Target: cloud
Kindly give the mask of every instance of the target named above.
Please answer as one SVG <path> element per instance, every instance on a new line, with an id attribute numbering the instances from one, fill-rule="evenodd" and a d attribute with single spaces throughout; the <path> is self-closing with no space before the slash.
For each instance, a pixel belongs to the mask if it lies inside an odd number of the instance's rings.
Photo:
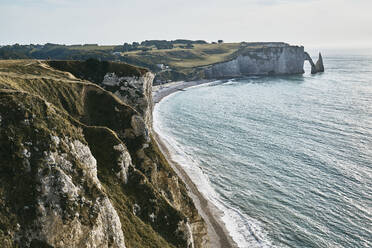
<path id="1" fill-rule="evenodd" d="M 255 0 L 254 3 L 258 5 L 279 5 L 283 4 L 298 3 L 306 3 L 315 1 L 317 0 L 301 0 L 303 1 L 295 0 Z"/>
<path id="2" fill-rule="evenodd" d="M 372 7 L 372 1 L 368 0 L 232 0 L 206 0 L 202 1 L 194 0 L 160 0 L 156 1 L 140 0 L 133 1 L 125 0 L 35 0 L 2 0 L 0 6 L 2 13 L 0 17 L 0 44 L 19 43 L 42 43 L 49 42 L 70 44 L 80 43 L 120 44 L 125 42 L 140 41 L 146 39 L 170 39 L 183 38 L 213 40 L 222 39 L 228 41 L 286 41 L 294 44 L 313 45 L 352 45 L 364 43 L 372 44 L 372 34 L 370 26 L 372 22 L 372 16 L 369 12 Z"/>

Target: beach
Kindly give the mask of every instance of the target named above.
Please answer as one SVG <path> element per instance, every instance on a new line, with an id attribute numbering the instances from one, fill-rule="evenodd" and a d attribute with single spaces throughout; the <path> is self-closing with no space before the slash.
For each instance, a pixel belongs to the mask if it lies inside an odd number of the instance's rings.
<path id="1" fill-rule="evenodd" d="M 182 81 L 172 82 L 160 85 L 153 86 L 153 100 L 154 104 L 158 103 L 165 97 L 173 93 L 180 91 L 182 91 L 187 88 L 207 83 L 212 82 L 212 80 L 200 80 L 196 81 Z"/>
<path id="2" fill-rule="evenodd" d="M 205 198 L 203 194 L 199 191 L 197 187 L 190 177 L 180 164 L 176 162 L 172 159 L 172 154 L 170 153 L 166 143 L 159 134 L 154 131 L 154 137 L 159 147 L 169 163 L 187 186 L 190 196 L 193 200 L 198 211 L 205 221 L 207 225 L 209 239 L 211 248 L 234 248 L 238 247 L 231 237 L 224 223 L 221 218 L 223 213 L 212 203 Z M 165 97 L 175 92 L 182 91 L 187 88 L 210 82 L 209 80 L 201 80 L 203 81 L 183 82 L 174 82 L 153 87 L 153 100 L 154 104 L 158 103 Z"/>

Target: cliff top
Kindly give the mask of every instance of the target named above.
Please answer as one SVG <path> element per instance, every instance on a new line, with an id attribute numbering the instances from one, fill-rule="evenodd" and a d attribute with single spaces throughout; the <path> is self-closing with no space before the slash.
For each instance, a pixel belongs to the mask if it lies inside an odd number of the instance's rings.
<path id="1" fill-rule="evenodd" d="M 91 68 L 88 61 L 72 61 L 0 60 L 0 247 L 84 247 L 88 245 L 100 247 L 185 247 L 189 241 L 190 231 L 188 224 L 199 227 L 193 236 L 196 247 L 200 247 L 206 233 L 203 222 L 187 193 L 186 187 L 167 162 L 152 138 L 144 120 L 145 116 L 137 111 L 135 107 L 150 108 L 151 92 L 142 90 L 147 87 L 151 89 L 152 77 L 136 78 L 147 71 L 120 63 L 94 62 Z M 115 95 L 100 82 L 96 84 L 85 79 L 100 81 L 103 72 L 114 72 L 121 76 L 118 81 L 123 94 L 132 94 L 133 105 L 127 102 L 125 96 Z M 65 70 L 57 70 L 52 67 Z"/>
<path id="2" fill-rule="evenodd" d="M 104 76 L 108 73 L 115 73 L 119 77 L 139 77 L 145 74 L 148 70 L 130 65 L 125 63 L 104 61 L 100 61 L 95 59 L 89 59 L 85 61 L 71 61 L 73 60 L 65 61 L 56 60 L 54 61 L 45 61 L 45 63 L 55 69 L 62 71 L 66 71 L 71 73 L 78 78 L 90 81 L 97 83 L 102 83 Z"/>
<path id="3" fill-rule="evenodd" d="M 126 60 L 145 64 L 155 64 L 153 63 L 168 65 L 174 68 L 187 69 L 209 65 L 222 62 L 231 59 L 239 53 L 243 48 L 250 51 L 267 48 L 276 47 L 282 47 L 289 46 L 289 44 L 281 42 L 243 42 L 239 43 L 232 43 L 210 44 L 194 44 L 192 47 L 186 48 L 180 45 L 169 49 L 158 49 L 146 51 L 133 51 L 121 53 L 121 54 Z"/>
<path id="4" fill-rule="evenodd" d="M 100 46 L 96 44 L 76 45 L 69 46 L 56 44 L 34 45 L 22 45 L 5 46 L 0 49 L 0 57 L 5 59 L 14 58 L 19 59 L 23 58 L 46 59 L 58 60 L 59 59 L 85 60 L 90 58 L 94 58 L 103 61 L 121 61 L 129 64 L 146 68 L 157 74 L 155 81 L 161 83 L 168 81 L 193 80 L 199 78 L 198 73 L 198 68 L 231 60 L 242 54 L 244 54 L 267 49 L 289 47 L 289 44 L 282 42 L 253 42 L 225 43 L 221 40 L 217 42 L 208 43 L 204 41 L 178 40 L 171 41 L 161 40 L 150 40 L 139 43 L 137 42 L 115 46 Z M 94 74 L 94 78 L 86 77 L 83 79 L 89 79 L 96 82 L 101 80 L 104 71 L 108 69 L 116 71 L 117 64 L 103 64 L 108 62 L 102 62 L 95 67 L 98 68 L 91 73 L 84 64 L 75 65 L 73 61 L 66 61 L 64 62 L 51 62 L 50 65 L 61 70 L 66 70 L 76 75 L 86 71 L 89 75 Z M 126 69 L 132 73 L 142 74 L 144 71 L 129 67 Z"/>
<path id="5" fill-rule="evenodd" d="M 225 43 L 221 40 L 217 42 L 208 43 L 204 41 L 200 40 L 195 41 L 178 39 L 173 41 L 159 40 L 147 40 L 140 43 L 136 42 L 132 44 L 125 43 L 124 45 L 110 46 L 100 46 L 96 44 L 74 45 L 66 46 L 68 45 L 53 44 L 49 43 L 44 45 L 19 45 L 5 46 L 0 48 L 0 58 L 5 59 L 18 59 L 31 58 L 36 59 L 71 60 L 85 60 L 89 58 L 95 58 L 101 60 L 115 61 L 117 60 L 140 66 L 146 67 L 154 71 L 159 71 L 158 64 L 163 64 L 178 68 L 189 68 L 207 65 L 224 61 L 231 55 L 242 47 L 248 47 L 251 49 L 257 49 L 265 47 L 277 47 L 288 46 L 288 44 L 283 42 L 252 42 L 230 43 Z"/>

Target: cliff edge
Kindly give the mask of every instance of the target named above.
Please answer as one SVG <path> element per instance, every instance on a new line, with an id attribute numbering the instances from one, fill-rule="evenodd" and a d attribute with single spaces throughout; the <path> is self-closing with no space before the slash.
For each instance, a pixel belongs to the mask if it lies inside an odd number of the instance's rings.
<path id="1" fill-rule="evenodd" d="M 298 74 L 304 73 L 303 69 L 305 56 L 304 47 L 300 46 L 293 46 L 283 43 L 271 45 L 267 45 L 264 44 L 258 47 L 246 46 L 242 46 L 240 49 L 230 56 L 230 60 L 220 63 L 209 65 L 203 68 L 201 68 L 206 78 L 214 79 L 215 78 L 227 78 L 254 75 L 275 75 Z"/>
<path id="2" fill-rule="evenodd" d="M 102 62 L 96 60 L 80 61 L 48 61 L 23 60 L 17 61 L 0 61 L 0 247 L 193 247 L 206 247 L 208 242 L 205 224 L 187 193 L 186 187 L 164 158 L 152 137 L 152 109 L 151 88 L 154 75 L 146 70 L 120 63 Z"/>
<path id="3" fill-rule="evenodd" d="M 319 52 L 319 58 L 316 64 L 313 61 L 308 53 L 304 51 L 304 46 L 294 46 L 284 43 L 257 43 L 257 46 L 247 45 L 243 44 L 241 48 L 231 55 L 227 61 L 217 63 L 199 68 L 198 74 L 205 78 L 212 79 L 228 78 L 237 77 L 257 75 L 285 75 L 304 74 L 304 62 L 309 61 L 311 68 L 311 73 L 315 74 L 319 72 L 324 72 L 323 58 Z"/>

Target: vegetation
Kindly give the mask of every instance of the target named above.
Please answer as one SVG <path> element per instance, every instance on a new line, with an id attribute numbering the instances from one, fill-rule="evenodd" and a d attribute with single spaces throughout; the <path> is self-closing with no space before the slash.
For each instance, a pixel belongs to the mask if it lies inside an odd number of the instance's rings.
<path id="1" fill-rule="evenodd" d="M 173 41 L 159 40 L 147 40 L 140 43 L 138 42 L 133 42 L 132 44 L 126 43 L 122 45 L 110 46 L 100 46 L 97 44 L 71 45 L 70 46 L 58 44 L 48 43 L 44 45 L 35 44 L 25 45 L 21 45 L 17 44 L 0 47 L 0 59 L 52 59 L 75 60 L 85 60 L 91 58 L 102 60 L 120 60 L 120 55 L 114 53 L 117 53 L 135 51 L 149 51 L 155 49 L 161 50 L 164 49 L 173 49 L 171 48 L 182 46 L 190 48 L 194 44 L 207 44 L 207 42 L 201 40 L 195 41 L 178 39 Z"/>
<path id="2" fill-rule="evenodd" d="M 97 161 L 97 176 L 104 188 L 103 192 L 88 183 L 84 184 L 84 197 L 93 202 L 104 193 L 108 196 L 120 218 L 127 247 L 186 247 L 185 240 L 181 233 L 176 232 L 179 223 L 187 218 L 193 223 L 198 223 L 202 231 L 205 225 L 187 194 L 186 186 L 180 181 L 159 150 L 156 144 L 146 133 L 134 138 L 131 121 L 133 116 L 139 114 L 134 108 L 122 102 L 111 93 L 94 84 L 85 80 L 100 82 L 103 73 L 114 72 L 120 75 L 137 77 L 146 73 L 145 69 L 136 68 L 122 63 L 102 62 L 95 60 L 89 60 L 84 62 L 74 61 L 51 61 L 43 62 L 32 60 L 0 61 L 0 144 L 0 229 L 0 247 L 16 247 L 23 244 L 21 240 L 14 243 L 14 232 L 36 231 L 38 227 L 33 226 L 35 220 L 40 214 L 37 200 L 40 195 L 39 189 L 41 183 L 38 178 L 38 172 L 52 173 L 54 168 L 45 162 L 45 152 L 51 151 L 66 154 L 71 159 L 68 147 L 57 146 L 51 141 L 52 136 L 80 141 L 89 147 Z M 96 215 L 88 206 L 78 205 L 67 200 L 61 202 L 66 224 L 74 218 L 74 214 L 77 210 L 86 225 L 91 225 Z M 128 149 L 133 165 L 129 169 L 129 178 L 126 184 L 115 175 L 119 170 L 117 162 L 121 153 L 112 148 L 117 145 L 122 145 Z M 84 166 L 77 161 L 71 160 L 76 170 L 69 172 L 74 184 L 81 184 L 81 178 L 84 174 Z M 49 247 L 43 240 L 32 240 L 30 247 Z M 138 151 L 144 147 L 144 142 L 149 143 L 140 157 Z M 133 212 L 136 205 L 142 206 L 140 210 Z M 75 75 L 73 78 L 67 71 Z M 156 218 L 150 218 L 154 213 Z M 195 236 L 196 241 L 201 237 Z"/>
<path id="3" fill-rule="evenodd" d="M 104 76 L 108 73 L 114 73 L 120 77 L 133 76 L 138 77 L 144 74 L 146 70 L 141 68 L 135 67 L 127 64 L 121 63 L 110 63 L 107 61 L 100 61 L 92 58 L 85 61 L 47 61 L 47 64 L 56 69 L 62 71 L 66 71 L 72 73 L 75 77 L 97 83 L 103 82 Z"/>
<path id="4" fill-rule="evenodd" d="M 27 58 L 40 59 L 86 60 L 92 58 L 102 61 L 119 61 L 149 69 L 157 74 L 155 82 L 160 82 L 176 80 L 190 80 L 195 79 L 195 75 L 199 75 L 198 73 L 201 67 L 230 60 L 243 53 L 250 53 L 252 50 L 263 49 L 266 43 L 250 43 L 246 42 L 238 43 L 224 43 L 222 39 L 217 42 L 208 43 L 202 40 L 195 41 L 178 39 L 173 41 L 159 40 L 147 40 L 140 42 L 126 43 L 116 46 L 100 46 L 95 44 L 77 45 L 68 46 L 55 44 L 35 45 L 22 45 L 5 46 L 0 48 L 0 58 L 5 59 L 23 59 Z M 159 63 L 168 66 L 166 69 L 158 67 Z"/>

